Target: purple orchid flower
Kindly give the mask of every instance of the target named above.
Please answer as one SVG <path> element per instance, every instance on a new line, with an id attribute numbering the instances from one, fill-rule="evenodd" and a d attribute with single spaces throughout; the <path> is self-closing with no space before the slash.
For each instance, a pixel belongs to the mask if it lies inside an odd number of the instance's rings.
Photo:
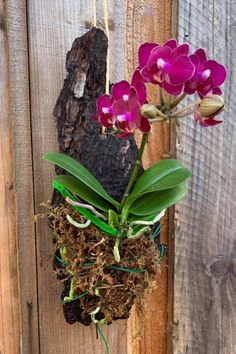
<path id="1" fill-rule="evenodd" d="M 107 128 L 111 128 L 114 124 L 116 121 L 116 117 L 115 117 L 112 105 L 114 100 L 110 95 L 105 94 L 99 97 L 98 96 L 96 107 L 97 105 L 97 113 L 94 117 L 93 115 L 93 119 L 97 120 L 101 125 Z"/>
<path id="2" fill-rule="evenodd" d="M 116 117 L 119 129 L 123 132 L 117 135 L 120 137 L 126 137 L 134 133 L 134 131 L 137 127 L 141 131 L 145 133 L 149 132 L 151 127 L 149 121 L 141 115 L 141 110 L 138 92 L 133 86 L 130 86 L 128 93 L 123 95 L 114 102 L 113 107 Z"/>
<path id="3" fill-rule="evenodd" d="M 222 123 L 222 121 L 214 119 L 214 116 L 210 117 L 205 117 L 201 114 L 199 110 L 196 110 L 195 113 L 195 119 L 199 124 L 202 127 L 208 127 L 217 125 L 221 123 Z"/>
<path id="4" fill-rule="evenodd" d="M 225 67 L 214 60 L 208 60 L 204 49 L 200 48 L 193 54 L 190 58 L 195 67 L 195 72 L 193 76 L 187 81 L 185 85 L 184 92 L 188 94 L 192 94 L 196 92 L 202 97 L 210 93 L 215 94 L 220 94 L 222 93 L 219 87 L 225 81 L 227 73 Z"/>
<path id="5" fill-rule="evenodd" d="M 131 84 L 129 84 L 129 82 L 124 80 L 117 83 L 113 85 L 112 90 L 112 97 L 116 100 L 122 98 L 126 101 L 129 95 L 130 89 L 132 87 L 136 88 L 137 96 L 138 100 L 141 105 L 147 102 L 147 92 L 144 79 L 143 78 L 140 72 L 137 68 L 134 72 L 131 82 Z"/>
<path id="6" fill-rule="evenodd" d="M 139 68 L 143 77 L 146 82 L 150 82 L 154 84 L 158 84 L 166 90 L 170 95 L 176 96 L 183 92 L 185 82 L 189 80 L 193 76 L 195 69 L 194 65 L 189 57 L 189 45 L 186 43 L 179 45 L 175 39 L 171 39 L 162 46 L 154 43 L 144 43 L 139 49 Z"/>
<path id="7" fill-rule="evenodd" d="M 138 69 L 134 73 L 131 83 L 124 81 L 118 82 L 113 86 L 111 95 L 106 94 L 99 97 L 97 101 L 97 114 L 93 118 L 97 120 L 102 125 L 107 128 L 111 128 L 115 123 L 122 132 L 116 136 L 124 138 L 134 133 L 134 129 L 138 128 L 143 132 L 150 132 L 150 124 L 147 118 L 146 118 L 141 115 L 141 105 L 147 102 L 147 94 L 143 79 Z"/>

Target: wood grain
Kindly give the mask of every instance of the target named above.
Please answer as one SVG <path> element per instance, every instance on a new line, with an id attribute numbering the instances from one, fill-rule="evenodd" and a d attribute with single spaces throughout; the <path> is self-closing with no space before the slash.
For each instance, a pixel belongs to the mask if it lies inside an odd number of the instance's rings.
<path id="1" fill-rule="evenodd" d="M 168 262 L 166 259 L 162 264 L 160 273 L 157 277 L 157 289 L 145 298 L 145 305 L 134 311 L 133 315 L 129 321 L 129 339 L 128 353 L 136 354 L 141 353 L 145 353 L 149 354 L 154 353 L 163 354 L 167 352 L 167 341 L 168 333 L 167 322 L 170 315 L 168 311 L 172 309 L 168 305 Z M 126 1 L 126 59 L 127 77 L 129 77 L 137 64 L 137 55 L 140 44 L 146 41 L 160 43 L 162 43 L 172 36 L 172 1 L 138 0 L 140 1 Z M 172 128 L 166 124 L 154 126 L 146 150 L 143 161 L 146 167 L 157 161 L 161 158 L 170 156 L 173 153 L 170 139 Z M 161 239 L 163 243 L 168 243 L 169 225 L 167 216 L 162 223 Z M 152 87 L 150 90 L 150 100 L 156 101 L 158 97 L 157 89 Z"/>
<path id="2" fill-rule="evenodd" d="M 11 106 L 9 94 L 10 93 L 9 78 L 9 62 L 7 40 L 7 26 L 4 2 L 0 0 L 0 105 L 1 109 L 0 122 L 0 228 L 1 232 L 0 237 L 1 241 L 0 254 L 0 353 L 16 354 L 20 352 L 20 325 L 18 279 L 18 263 L 16 241 L 16 233 L 15 190 L 13 166 L 12 133 L 12 121 Z"/>
<path id="3" fill-rule="evenodd" d="M 37 354 L 39 350 L 38 325 L 37 292 L 36 256 L 35 247 L 35 228 L 33 220 L 34 210 L 33 179 L 31 145 L 31 128 L 30 115 L 29 92 L 28 59 L 27 26 L 26 5 L 25 1 L 8 0 L 7 5 L 7 21 L 9 53 L 10 96 L 11 100 L 13 135 L 15 174 L 16 202 L 17 239 L 19 256 L 21 315 L 21 349 L 22 353 L 33 353 Z"/>
<path id="4" fill-rule="evenodd" d="M 175 233 L 175 243 L 176 255 L 175 262 L 174 317 L 175 328 L 174 337 L 174 354 L 232 354 L 236 352 L 236 265 L 235 261 L 236 241 L 236 228 L 235 209 L 236 191 L 235 187 L 236 179 L 236 149 L 235 130 L 236 126 L 235 115 L 236 71 L 234 61 L 236 47 L 235 43 L 236 33 L 235 20 L 236 6 L 235 1 L 207 0 L 183 1 L 179 0 L 179 37 L 181 41 L 188 39 L 193 47 L 202 46 L 206 48 L 209 56 L 226 64 L 228 71 L 228 78 L 225 87 L 226 109 L 224 116 L 224 122 L 221 126 L 207 129 L 203 129 L 196 125 L 192 119 L 180 123 L 178 136 L 177 155 L 193 172 L 189 196 L 176 208 L 177 214 Z"/>
<path id="5" fill-rule="evenodd" d="M 33 148 L 35 208 L 36 212 L 40 212 L 39 204 L 50 197 L 52 191 L 51 182 L 54 175 L 54 167 L 41 160 L 44 153 L 57 150 L 56 127 L 55 122 L 52 117 L 53 108 L 63 83 L 65 59 L 66 52 L 69 50 L 74 39 L 84 33 L 90 27 L 93 18 L 92 1 L 59 1 L 50 2 L 43 0 L 28 0 L 30 60 L 30 76 L 32 119 L 32 134 Z M 65 354 L 104 353 L 104 347 L 100 340 L 96 340 L 96 334 L 93 326 L 87 327 L 77 324 L 71 326 L 65 323 L 60 302 L 59 302 L 61 287 L 52 272 L 52 259 L 48 259 L 52 250 L 51 235 L 45 220 L 41 220 L 37 225 L 37 251 L 38 273 L 39 316 L 40 332 L 40 350 L 41 354 L 52 353 Z M 111 75 L 112 80 L 117 79 L 124 55 L 124 34 L 121 35 L 124 24 L 124 10 L 123 1 L 109 1 L 109 15 L 113 20 L 114 34 L 111 35 L 111 42 L 116 44 L 117 50 L 111 53 L 111 66 L 117 70 Z M 110 345 L 112 353 L 125 353 L 126 349 L 125 321 L 103 329 Z M 101 2 L 97 3 L 99 24 L 103 25 L 103 21 L 99 14 L 101 7 Z"/>

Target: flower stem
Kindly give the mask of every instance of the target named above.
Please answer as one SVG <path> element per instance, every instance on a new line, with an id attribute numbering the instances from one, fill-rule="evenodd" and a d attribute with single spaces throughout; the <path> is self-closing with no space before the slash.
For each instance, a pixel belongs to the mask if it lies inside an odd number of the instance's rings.
<path id="1" fill-rule="evenodd" d="M 136 180 L 137 176 L 140 166 L 142 157 L 144 150 L 145 145 L 147 141 L 148 135 L 147 133 L 144 133 L 142 137 L 142 138 L 136 162 L 130 179 L 120 204 L 119 212 L 121 212 L 131 189 Z M 121 238 L 120 234 L 121 235 L 122 232 L 121 230 L 117 236 L 113 250 L 113 254 L 116 261 L 116 262 L 120 262 L 120 258 L 119 247 Z M 122 230 L 122 225 L 124 221 L 125 220 L 121 220 L 121 224 L 120 225 Z"/>
<path id="2" fill-rule="evenodd" d="M 160 101 L 161 105 L 165 105 L 165 101 L 162 88 L 160 87 L 159 86 L 160 97 Z"/>
<path id="3" fill-rule="evenodd" d="M 139 169 L 141 162 L 142 157 L 144 150 L 145 145 L 147 141 L 148 135 L 147 133 L 144 133 L 142 137 L 142 138 L 140 146 L 138 153 L 137 159 L 130 179 L 124 194 L 120 204 L 120 207 L 119 211 L 121 211 L 123 207 L 131 189 L 132 188 L 134 183 L 136 180 Z"/>
<path id="4" fill-rule="evenodd" d="M 163 118 L 162 120 L 167 120 L 168 118 L 168 116 L 162 112 L 162 111 L 157 108 L 156 107 L 157 115 L 158 116 L 159 116 Z"/>
<path id="5" fill-rule="evenodd" d="M 201 100 L 198 100 L 188 105 L 177 111 L 170 115 L 172 116 L 169 118 L 177 118 L 178 116 L 178 115 L 195 106 L 201 102 Z"/>
<path id="6" fill-rule="evenodd" d="M 172 108 L 176 107 L 186 96 L 187 94 L 186 93 L 182 93 L 179 97 L 172 102 L 171 107 Z"/>
<path id="7" fill-rule="evenodd" d="M 161 122 L 162 122 L 166 119 L 159 117 L 153 119 L 152 120 L 151 118 L 150 123 Z"/>
<path id="8" fill-rule="evenodd" d="M 171 97 L 168 93 L 166 96 L 166 107 L 168 111 L 170 110 L 171 106 Z"/>
<path id="9" fill-rule="evenodd" d="M 174 119 L 185 118 L 190 115 L 194 113 L 195 111 L 195 109 L 191 110 L 188 110 L 182 113 L 183 114 L 179 113 L 178 116 L 174 116 L 173 118 L 172 116 L 170 117 Z"/>

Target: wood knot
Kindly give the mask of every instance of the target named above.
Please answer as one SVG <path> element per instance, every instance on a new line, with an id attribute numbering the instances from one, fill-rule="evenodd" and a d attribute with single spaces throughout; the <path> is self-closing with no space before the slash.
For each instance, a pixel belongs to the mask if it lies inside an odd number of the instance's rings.
<path id="1" fill-rule="evenodd" d="M 28 309 L 30 309 L 31 310 L 33 305 L 31 300 L 28 299 L 26 302 Z"/>
<path id="2" fill-rule="evenodd" d="M 220 254 L 215 256 L 214 256 L 210 262 L 208 263 L 206 267 L 207 273 L 210 277 L 213 277 L 217 279 L 223 278 L 229 271 L 231 266 L 231 263 L 229 259 L 226 255 Z"/>

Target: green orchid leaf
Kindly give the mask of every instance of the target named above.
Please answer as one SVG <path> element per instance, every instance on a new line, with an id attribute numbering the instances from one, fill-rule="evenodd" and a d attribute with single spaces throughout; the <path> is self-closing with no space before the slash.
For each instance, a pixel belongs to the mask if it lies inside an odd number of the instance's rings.
<path id="1" fill-rule="evenodd" d="M 139 178 L 135 184 L 132 190 L 123 207 L 122 214 L 126 217 L 133 202 L 139 198 L 143 195 L 150 193 L 154 193 L 158 191 L 165 190 L 172 188 L 179 185 L 185 181 L 192 173 L 186 168 L 178 161 L 173 159 L 168 159 L 161 161 L 147 169 Z"/>
<path id="2" fill-rule="evenodd" d="M 53 180 L 58 183 L 85 201 L 101 210 L 108 212 L 108 211 L 112 206 L 104 199 L 85 184 L 76 178 L 72 176 L 68 175 L 59 175 Z"/>
<path id="3" fill-rule="evenodd" d="M 184 183 L 175 187 L 164 190 L 159 191 L 152 193 L 148 193 L 143 195 L 133 202 L 129 209 L 129 212 L 135 215 L 141 216 L 154 214 L 155 212 L 159 212 L 175 204 L 187 195 L 187 188 Z"/>
<path id="4" fill-rule="evenodd" d="M 141 175 L 135 184 L 133 189 L 130 195 L 130 198 L 134 199 L 135 197 L 140 196 L 144 194 L 161 190 L 172 188 L 184 182 L 187 178 L 191 176 L 191 172 L 181 164 L 178 160 L 170 159 L 165 159 L 167 160 L 162 160 L 149 168 Z"/>
<path id="5" fill-rule="evenodd" d="M 101 184 L 97 180 L 83 165 L 76 160 L 64 154 L 56 152 L 51 152 L 44 155 L 43 159 L 52 163 L 62 168 L 68 172 L 86 185 L 91 189 L 109 202 L 118 209 L 119 203 L 112 198 L 105 190 Z"/>

